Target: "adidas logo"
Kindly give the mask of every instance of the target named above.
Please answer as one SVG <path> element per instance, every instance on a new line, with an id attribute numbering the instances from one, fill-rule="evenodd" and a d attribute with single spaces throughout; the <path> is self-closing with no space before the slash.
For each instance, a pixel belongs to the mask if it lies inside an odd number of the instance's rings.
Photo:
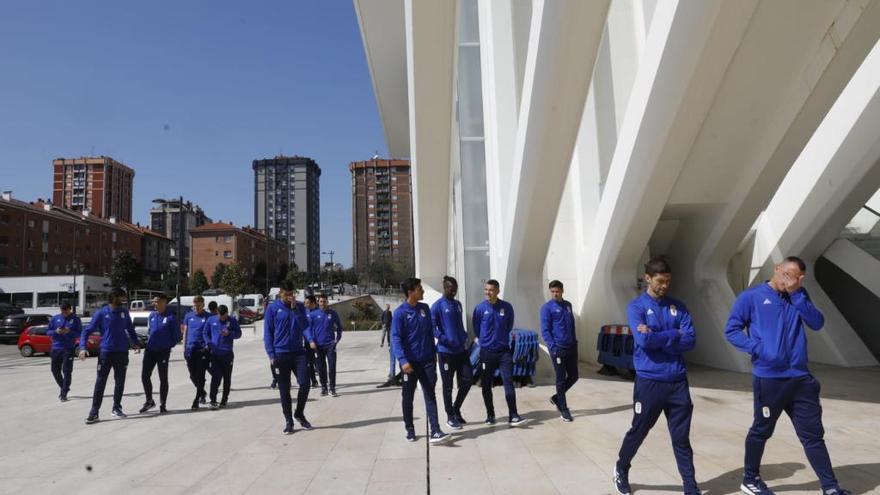
<path id="1" fill-rule="evenodd" d="M 771 304 L 773 303 L 767 298 L 766 297 L 762 304 L 766 305 Z"/>
<path id="2" fill-rule="evenodd" d="M 648 309 L 646 314 L 649 315 L 653 315 L 654 313 L 652 309 Z"/>

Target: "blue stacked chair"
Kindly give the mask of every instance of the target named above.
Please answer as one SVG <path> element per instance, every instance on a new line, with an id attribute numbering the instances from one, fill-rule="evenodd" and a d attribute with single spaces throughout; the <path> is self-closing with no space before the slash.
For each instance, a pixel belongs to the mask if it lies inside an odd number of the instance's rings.
<path id="1" fill-rule="evenodd" d="M 628 378 L 634 374 L 633 356 L 634 342 L 630 328 L 626 325 L 605 325 L 600 330 L 597 341 L 597 349 L 599 353 L 598 362 L 603 365 L 599 373 L 607 375 L 620 375 Z"/>

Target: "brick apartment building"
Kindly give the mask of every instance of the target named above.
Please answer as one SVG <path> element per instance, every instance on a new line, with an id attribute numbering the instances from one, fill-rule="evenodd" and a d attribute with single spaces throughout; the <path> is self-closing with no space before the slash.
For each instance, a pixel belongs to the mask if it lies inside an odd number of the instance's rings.
<path id="1" fill-rule="evenodd" d="M 115 218 L 120 221 L 132 222 L 132 203 L 134 170 L 110 157 L 101 157 L 60 158 L 53 160 L 53 204 L 75 211 L 89 211 L 91 215 L 105 219 Z"/>
<path id="2" fill-rule="evenodd" d="M 155 280 L 160 280 L 163 274 L 167 273 L 171 265 L 172 252 L 175 244 L 171 239 L 144 226 L 136 225 L 135 227 L 142 237 L 141 248 L 143 263 L 143 270 L 145 277 Z"/>
<path id="3" fill-rule="evenodd" d="M 413 266 L 414 262 L 412 210 L 412 194 L 410 166 L 409 160 L 389 159 L 376 159 L 350 163 L 349 168 L 352 176 L 353 254 L 355 268 L 359 271 L 364 270 L 371 260 L 382 258 L 408 266 Z"/>
<path id="4" fill-rule="evenodd" d="M 67 274 L 73 272 L 74 260 L 82 266 L 78 273 L 89 275 L 100 276 L 110 273 L 114 257 L 124 250 L 129 251 L 139 262 L 143 262 L 142 243 L 142 234 L 135 225 L 112 218 L 106 220 L 95 216 L 87 209 L 79 212 L 59 207 L 45 201 L 27 202 L 13 199 L 10 192 L 4 192 L 0 198 L 0 277 L 12 277 Z"/>
<path id="5" fill-rule="evenodd" d="M 192 246 L 190 260 L 190 274 L 202 269 L 209 280 L 219 263 L 228 264 L 238 262 L 250 276 L 254 275 L 257 264 L 267 260 L 266 236 L 260 231 L 249 227 L 239 228 L 231 224 L 221 222 L 208 224 L 189 230 Z M 286 244 L 280 240 L 270 239 L 268 248 L 269 272 L 276 275 L 282 264 L 287 264 L 288 254 Z"/>

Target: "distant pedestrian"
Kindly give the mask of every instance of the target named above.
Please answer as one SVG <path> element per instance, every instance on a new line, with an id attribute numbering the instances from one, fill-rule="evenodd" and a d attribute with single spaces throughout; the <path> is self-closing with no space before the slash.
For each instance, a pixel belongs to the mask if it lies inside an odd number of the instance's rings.
<path id="1" fill-rule="evenodd" d="M 392 319 L 392 313 L 390 304 L 386 304 L 386 307 L 381 316 L 381 319 L 383 327 L 380 343 L 380 347 L 383 347 L 387 338 L 390 347 L 390 331 Z"/>

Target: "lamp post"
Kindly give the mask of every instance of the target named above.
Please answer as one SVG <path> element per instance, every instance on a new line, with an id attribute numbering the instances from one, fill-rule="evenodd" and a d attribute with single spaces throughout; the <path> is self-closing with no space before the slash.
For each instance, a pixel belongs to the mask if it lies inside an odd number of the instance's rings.
<path id="1" fill-rule="evenodd" d="M 331 271 L 334 267 L 333 258 L 335 254 L 335 251 L 331 250 L 329 251 L 322 251 L 321 254 L 324 255 L 330 255 Z M 325 270 L 321 267 L 321 272 L 322 292 L 324 288 L 323 285 L 324 276 L 323 275 Z M 332 295 L 332 280 L 330 284 L 331 286 L 331 297 Z"/>

